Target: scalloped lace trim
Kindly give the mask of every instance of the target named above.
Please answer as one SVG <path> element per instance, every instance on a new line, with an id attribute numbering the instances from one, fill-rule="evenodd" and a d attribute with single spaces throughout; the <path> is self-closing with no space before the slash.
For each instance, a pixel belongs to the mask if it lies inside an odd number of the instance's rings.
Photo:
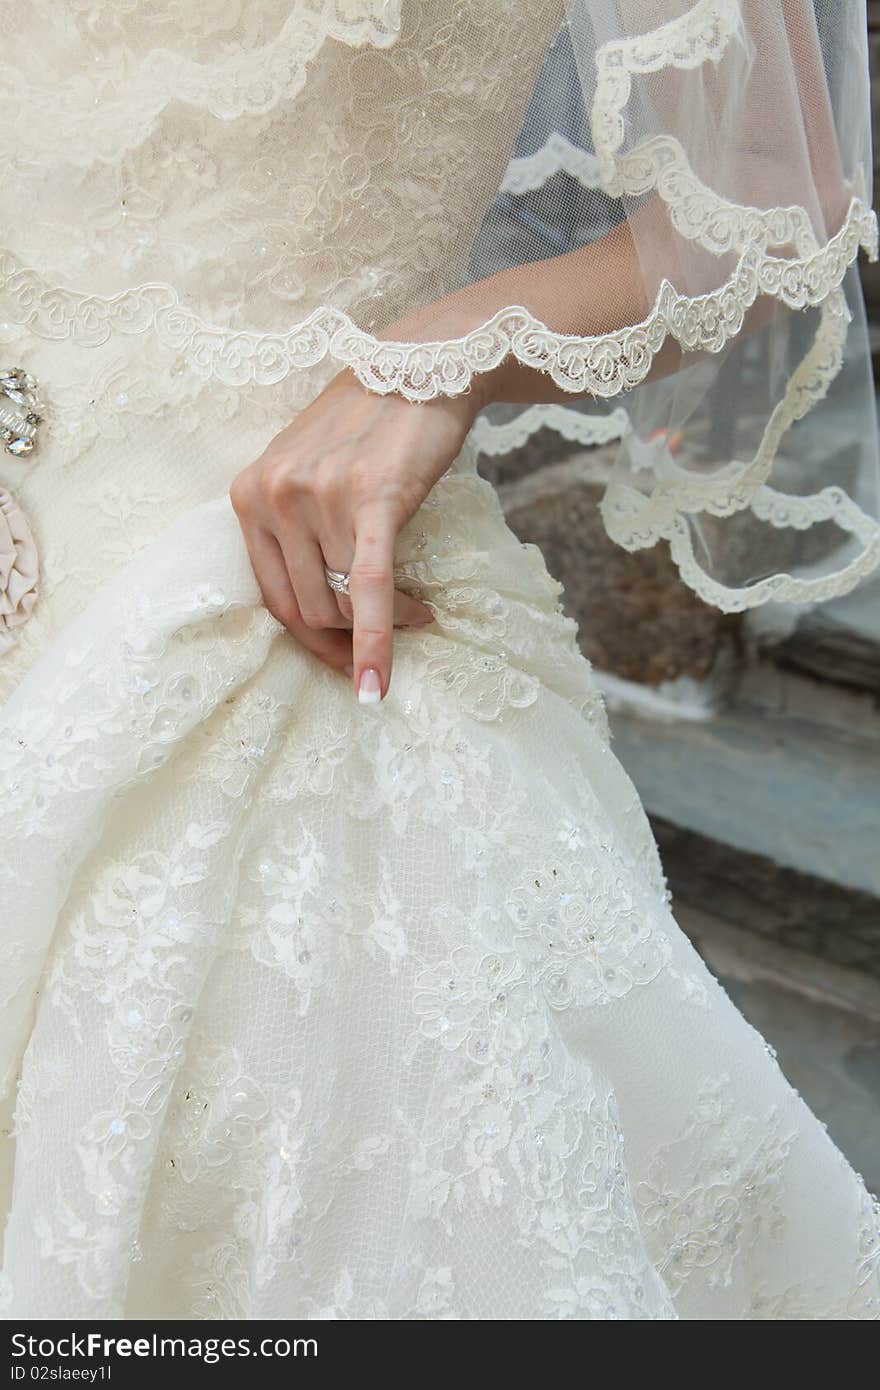
<path id="1" fill-rule="evenodd" d="M 611 483 L 600 505 L 608 535 L 626 550 L 646 549 L 665 538 L 683 580 L 703 599 L 726 612 L 744 611 L 767 602 L 817 603 L 849 592 L 880 565 L 880 525 L 838 487 L 829 487 L 812 496 L 799 497 L 778 493 L 766 484 L 783 434 L 824 396 L 841 367 L 848 323 L 845 301 L 839 291 L 824 303 L 814 342 L 789 379 L 784 396 L 770 416 L 755 458 L 747 463 L 734 462 L 705 479 L 678 468 L 678 478 L 661 480 L 648 495 L 622 483 Z M 805 529 L 829 520 L 861 542 L 862 551 L 839 570 L 817 576 L 777 574 L 743 587 L 726 586 L 711 578 L 696 561 L 688 515 L 705 511 L 722 517 L 747 509 L 762 521 L 779 528 Z M 674 460 L 666 459 L 667 466 L 675 469 Z"/>
<path id="2" fill-rule="evenodd" d="M 726 586 L 708 576 L 695 559 L 691 532 L 685 517 L 677 513 L 668 530 L 670 552 L 684 581 L 704 600 L 723 611 L 740 612 L 772 601 L 796 604 L 817 604 L 848 593 L 880 567 L 880 525 L 864 513 L 851 498 L 838 487 L 829 487 L 812 496 L 794 497 L 763 486 L 752 500 L 751 509 L 756 516 L 774 526 L 806 529 L 820 522 L 829 521 L 859 540 L 863 548 L 853 560 L 839 570 L 813 577 L 779 573 L 740 588 Z"/>
<path id="3" fill-rule="evenodd" d="M 813 604 L 850 591 L 880 565 L 880 526 L 839 488 L 827 488 L 811 497 L 794 498 L 766 486 L 784 432 L 824 397 L 841 366 L 850 315 L 840 286 L 844 275 L 828 279 L 820 272 L 815 283 L 821 314 L 815 340 L 790 378 L 783 399 L 771 415 L 755 457 L 747 463 L 734 462 L 705 479 L 669 465 L 678 478 L 660 481 L 648 496 L 622 484 L 611 484 L 601 505 L 608 535 L 629 551 L 648 547 L 665 538 L 683 579 L 701 598 L 726 611 L 741 611 L 769 601 Z M 720 60 L 731 38 L 743 35 L 740 0 L 701 0 L 692 10 L 651 33 L 605 45 L 597 52 L 597 83 L 591 114 L 591 128 L 602 185 L 609 196 L 643 196 L 654 189 L 665 204 L 675 231 L 716 255 L 759 247 L 765 256 L 770 247 L 795 246 L 797 259 L 767 258 L 785 279 L 785 265 L 819 268 L 822 255 L 807 210 L 798 206 L 759 208 L 732 203 L 705 185 L 695 174 L 680 143 L 671 136 L 655 136 L 621 156 L 625 133 L 622 111 L 630 97 L 633 76 L 673 66 L 685 69 Z M 861 541 L 861 553 L 837 572 L 815 576 L 778 574 L 744 587 L 725 586 L 710 577 L 697 563 L 687 515 L 705 511 L 721 517 L 745 509 L 772 526 L 805 529 L 827 520 Z M 861 198 L 854 197 L 844 227 L 858 208 L 863 209 L 860 243 L 873 261 L 878 255 L 878 221 Z M 784 290 L 778 296 L 792 308 L 803 307 L 788 297 Z"/>
<path id="4" fill-rule="evenodd" d="M 527 408 L 508 421 L 497 423 L 482 414 L 477 418 L 468 437 L 477 454 L 496 456 L 504 454 L 522 446 L 542 428 L 551 429 L 569 441 L 586 446 L 600 445 L 622 438 L 631 429 L 628 414 L 621 406 L 606 416 L 590 415 L 572 408 L 556 404 L 539 404 Z"/>
<path id="5" fill-rule="evenodd" d="M 602 185 L 600 165 L 596 156 L 576 145 L 562 133 L 554 130 L 542 147 L 530 155 L 513 158 L 509 163 L 500 191 L 516 195 L 521 195 L 535 191 L 560 172 L 564 172 L 577 180 L 586 189 L 600 189 Z"/>
<path id="6" fill-rule="evenodd" d="M 36 111 L 23 78 L 20 93 L 21 106 L 33 114 L 21 134 L 25 139 L 29 128 L 40 139 L 62 128 L 66 158 L 77 163 L 114 160 L 143 141 L 161 112 L 174 100 L 198 107 L 223 120 L 266 113 L 281 101 L 295 98 L 306 84 L 308 69 L 328 38 L 351 46 L 391 47 L 398 39 L 400 26 L 400 0 L 360 0 L 340 6 L 339 0 L 320 0 L 310 14 L 301 4 L 292 7 L 276 38 L 258 48 L 242 46 L 219 62 L 203 63 L 166 48 L 154 48 L 127 80 L 116 101 L 102 98 L 98 110 L 92 101 L 84 102 L 82 84 L 60 89 Z M 6 72 L 10 80 L 15 80 L 14 70 Z"/>
<path id="7" fill-rule="evenodd" d="M 842 226 L 823 248 L 808 256 L 787 259 L 772 256 L 754 244 L 745 248 L 731 277 L 716 291 L 693 297 L 678 293 L 668 280 L 662 282 L 653 309 L 645 320 L 614 333 L 583 337 L 555 333 L 522 306 L 508 306 L 463 338 L 423 343 L 382 341 L 358 327 L 344 311 L 324 305 L 289 330 L 277 333 L 229 330 L 212 325 L 182 303 L 173 287 L 163 282 L 146 283 L 109 298 L 45 286 L 9 252 L 0 253 L 0 288 L 12 300 L 7 317 L 47 339 L 75 337 L 85 346 L 102 343 L 114 332 L 129 334 L 153 330 L 166 348 L 184 357 L 197 375 L 235 385 L 276 383 L 294 370 L 310 368 L 327 356 L 352 369 L 365 386 L 380 393 L 395 392 L 417 402 L 467 391 L 474 373 L 493 369 L 510 353 L 527 366 L 546 372 L 562 390 L 608 398 L 643 382 L 667 336 L 673 336 L 685 350 L 718 352 L 740 331 L 746 311 L 760 295 L 771 295 L 794 309 L 820 305 L 839 285 L 861 246 L 876 254 L 877 225 L 873 210 L 854 198 Z"/>
<path id="8" fill-rule="evenodd" d="M 667 67 L 691 69 L 701 66 L 707 61 L 718 62 L 731 38 L 742 33 L 742 21 L 739 0 L 698 0 L 697 4 L 681 16 L 647 33 L 606 43 L 596 53 L 596 86 L 591 113 L 591 129 L 603 186 L 610 196 L 619 196 L 623 189 L 617 178 L 618 154 L 625 137 L 623 109 L 630 97 L 633 76 L 658 72 Z"/>

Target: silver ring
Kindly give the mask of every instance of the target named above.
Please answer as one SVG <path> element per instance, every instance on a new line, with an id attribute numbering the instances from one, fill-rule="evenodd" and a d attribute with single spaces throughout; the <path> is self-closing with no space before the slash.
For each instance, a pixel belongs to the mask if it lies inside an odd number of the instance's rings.
<path id="1" fill-rule="evenodd" d="M 350 590 L 349 586 L 350 572 L 343 572 L 330 569 L 325 563 L 324 570 L 326 582 L 333 591 L 350 597 Z"/>

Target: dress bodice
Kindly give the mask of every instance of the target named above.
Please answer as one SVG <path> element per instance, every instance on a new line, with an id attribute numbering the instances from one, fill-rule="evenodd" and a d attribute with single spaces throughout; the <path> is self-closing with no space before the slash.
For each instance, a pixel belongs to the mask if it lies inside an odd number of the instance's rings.
<path id="1" fill-rule="evenodd" d="M 120 298 L 118 317 L 170 312 L 166 286 L 180 299 L 173 331 L 181 333 L 180 315 L 191 314 L 218 328 L 280 333 L 324 304 L 347 310 L 363 328 L 377 331 L 404 310 L 429 301 L 463 279 L 488 184 L 500 185 L 530 86 L 561 16 L 557 5 L 523 6 L 508 0 L 402 0 L 266 0 L 246 10 L 240 5 L 115 5 L 110 23 L 84 0 L 38 1 L 20 23 L 5 54 L 5 123 L 16 135 L 3 143 L 4 178 L 19 197 L 7 200 L 1 245 L 40 278 L 41 289 Z M 108 328 L 114 316 L 94 308 Z"/>

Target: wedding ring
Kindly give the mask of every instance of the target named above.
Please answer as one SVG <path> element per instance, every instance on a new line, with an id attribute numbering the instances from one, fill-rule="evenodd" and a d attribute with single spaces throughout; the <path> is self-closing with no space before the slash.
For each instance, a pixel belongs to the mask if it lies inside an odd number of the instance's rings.
<path id="1" fill-rule="evenodd" d="M 330 569 L 325 563 L 324 568 L 326 582 L 333 591 L 350 597 L 350 590 L 349 586 L 350 572 L 343 572 Z"/>

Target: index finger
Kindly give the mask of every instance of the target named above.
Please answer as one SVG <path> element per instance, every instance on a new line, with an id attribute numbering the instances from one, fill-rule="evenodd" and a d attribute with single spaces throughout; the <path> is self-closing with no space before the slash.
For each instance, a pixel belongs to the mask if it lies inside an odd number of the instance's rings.
<path id="1" fill-rule="evenodd" d="M 356 520 L 354 556 L 350 572 L 349 585 L 353 614 L 353 655 L 354 679 L 360 703 L 377 704 L 387 691 L 391 673 L 394 601 L 393 564 L 396 529 L 387 510 L 379 507 L 361 510 Z"/>

